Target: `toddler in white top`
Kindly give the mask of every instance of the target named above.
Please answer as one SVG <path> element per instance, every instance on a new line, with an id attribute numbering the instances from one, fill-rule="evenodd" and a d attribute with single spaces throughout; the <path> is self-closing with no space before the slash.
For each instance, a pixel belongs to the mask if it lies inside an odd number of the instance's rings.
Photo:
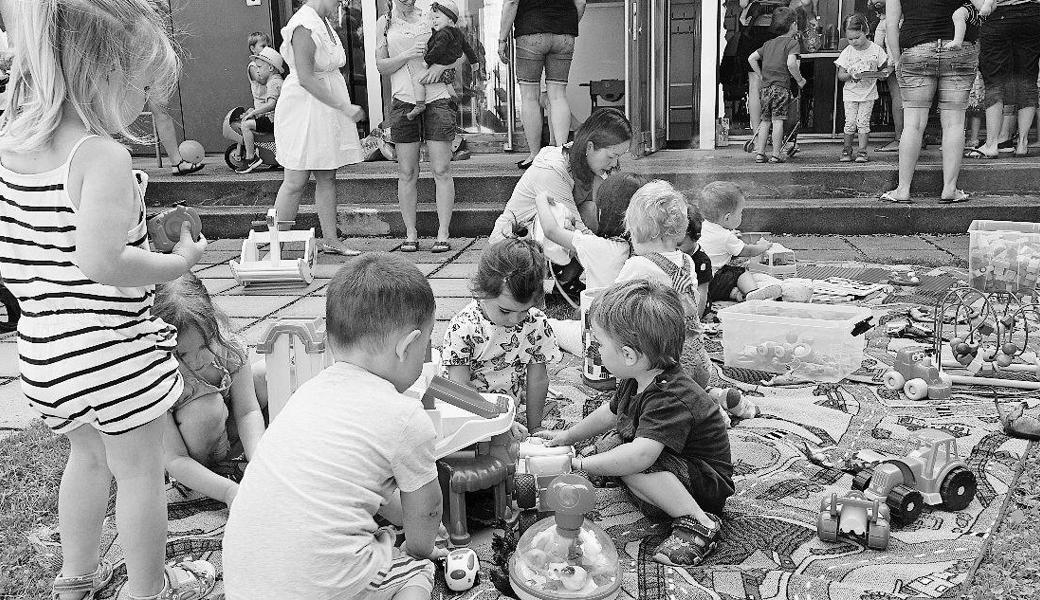
<path id="1" fill-rule="evenodd" d="M 877 80 L 888 75 L 886 52 L 869 38 L 869 27 L 866 17 L 861 14 L 854 14 L 845 19 L 844 28 L 849 44 L 841 53 L 835 63 L 838 68 L 838 79 L 844 83 L 843 96 L 845 114 L 844 147 L 840 158 L 840 162 L 868 162 L 867 144 L 874 102 L 878 99 Z M 858 148 L 853 156 L 852 140 L 858 133 Z"/>

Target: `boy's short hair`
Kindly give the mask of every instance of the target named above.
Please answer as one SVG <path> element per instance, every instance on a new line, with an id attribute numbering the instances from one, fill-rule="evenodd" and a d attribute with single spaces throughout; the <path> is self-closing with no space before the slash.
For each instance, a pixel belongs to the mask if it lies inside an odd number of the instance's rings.
<path id="1" fill-rule="evenodd" d="M 789 32 L 791 24 L 796 22 L 798 17 L 796 10 L 782 6 L 775 9 L 772 14 L 772 22 L 770 29 L 772 33 L 782 35 Z"/>
<path id="2" fill-rule="evenodd" d="M 736 185 L 730 182 L 716 181 L 707 184 L 701 191 L 698 205 L 703 218 L 709 221 L 717 223 L 726 214 L 735 212 L 744 199 L 743 191 Z"/>
<path id="3" fill-rule="evenodd" d="M 703 217 L 697 205 L 698 204 L 687 195 L 687 204 L 688 224 L 686 232 L 686 236 L 692 241 L 699 241 L 702 231 Z"/>
<path id="4" fill-rule="evenodd" d="M 593 320 L 611 339 L 619 347 L 629 347 L 646 357 L 652 369 L 667 369 L 678 366 L 685 339 L 685 314 L 679 295 L 670 287 L 655 281 L 644 279 L 637 279 L 613 285 L 595 300 L 591 308 Z"/>
<path id="5" fill-rule="evenodd" d="M 326 305 L 326 321 L 327 335 L 336 347 L 347 348 L 358 346 L 380 349 L 394 333 L 404 330 L 420 330 L 433 320 L 436 308 L 434 295 L 429 283 L 415 265 L 403 257 L 383 252 L 373 252 L 361 256 L 344 265 L 335 273 L 328 286 Z"/>
<path id="6" fill-rule="evenodd" d="M 643 243 L 657 239 L 668 238 L 680 240 L 684 237 L 688 223 L 686 203 L 685 198 L 668 183 L 661 180 L 654 180 L 640 187 L 632 197 L 625 214 L 625 225 L 633 243 Z"/>
<path id="7" fill-rule="evenodd" d="M 269 47 L 273 43 L 269 35 L 263 32 L 253 32 L 248 35 L 247 42 L 248 48 L 251 50 L 254 45 L 260 41 L 265 41 Z"/>

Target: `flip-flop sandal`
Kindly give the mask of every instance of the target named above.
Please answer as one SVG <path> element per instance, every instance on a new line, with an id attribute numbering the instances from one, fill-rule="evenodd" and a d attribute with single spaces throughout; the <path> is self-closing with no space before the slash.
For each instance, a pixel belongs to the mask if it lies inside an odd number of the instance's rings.
<path id="1" fill-rule="evenodd" d="M 999 154 L 990 155 L 985 153 L 979 148 L 974 148 L 965 152 L 963 156 L 964 158 L 975 159 L 984 159 L 991 160 L 999 158 Z"/>
<path id="2" fill-rule="evenodd" d="M 418 240 L 414 241 L 407 240 L 402 243 L 400 247 L 400 251 L 406 253 L 413 253 L 419 251 L 419 244 Z"/>
<path id="3" fill-rule="evenodd" d="M 893 195 L 892 192 L 884 192 L 878 197 L 880 201 L 891 203 L 902 204 L 911 204 L 911 200 L 909 198 L 905 199 L 898 198 Z"/>
<path id="4" fill-rule="evenodd" d="M 519 170 L 525 170 L 532 166 L 534 160 L 524 160 L 516 162 L 517 166 Z"/>
<path id="5" fill-rule="evenodd" d="M 957 189 L 953 198 L 940 198 L 938 202 L 942 204 L 946 204 L 961 203 L 966 202 L 970 199 L 970 195 L 962 190 Z"/>
<path id="6" fill-rule="evenodd" d="M 452 249 L 450 244 L 446 241 L 436 241 L 431 248 L 431 253 L 446 253 Z"/>
<path id="7" fill-rule="evenodd" d="M 998 143 L 997 147 L 999 152 L 1011 152 L 1015 150 L 1016 144 L 1015 140 L 1010 139 Z"/>
<path id="8" fill-rule="evenodd" d="M 332 254 L 350 257 L 359 256 L 362 252 L 343 246 L 336 246 L 321 242 L 318 247 L 320 251 L 326 254 Z"/>
<path id="9" fill-rule="evenodd" d="M 204 168 L 205 163 L 192 163 L 186 160 L 182 160 L 174 166 L 174 169 L 171 174 L 175 176 L 181 176 L 197 172 Z M 183 168 L 181 167 L 187 163 L 188 168 Z"/>
<path id="10" fill-rule="evenodd" d="M 874 151 L 880 153 L 893 153 L 898 152 L 899 145 L 896 140 L 892 140 L 885 144 L 874 149 Z"/>

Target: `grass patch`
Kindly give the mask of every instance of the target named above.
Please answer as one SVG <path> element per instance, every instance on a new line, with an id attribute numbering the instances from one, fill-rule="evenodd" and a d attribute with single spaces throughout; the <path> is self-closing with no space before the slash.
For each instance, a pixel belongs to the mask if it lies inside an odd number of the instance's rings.
<path id="1" fill-rule="evenodd" d="M 51 582 L 55 572 L 28 539 L 29 533 L 42 525 L 53 526 L 57 521 L 58 488 L 69 450 L 68 438 L 54 434 L 37 419 L 25 430 L 13 433 L 0 440 L 0 598 L 7 600 L 35 599 L 49 597 Z"/>

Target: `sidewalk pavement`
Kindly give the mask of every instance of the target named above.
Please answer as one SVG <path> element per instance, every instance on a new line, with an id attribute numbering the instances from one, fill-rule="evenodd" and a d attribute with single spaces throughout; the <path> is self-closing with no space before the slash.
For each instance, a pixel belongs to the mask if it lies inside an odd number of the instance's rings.
<path id="1" fill-rule="evenodd" d="M 211 242 L 202 260 L 194 269 L 214 298 L 214 302 L 229 315 L 233 328 L 252 349 L 270 322 L 284 316 L 324 317 L 325 291 L 331 276 L 348 258 L 324 254 L 320 256 L 314 280 L 308 287 L 282 291 L 246 292 L 233 280 L 228 261 L 239 258 L 242 240 L 226 239 Z M 968 248 L 968 235 L 870 236 L 778 236 L 769 237 L 793 250 L 800 262 L 815 264 L 851 263 L 891 265 L 910 265 L 921 267 L 966 266 Z M 422 240 L 423 251 L 407 255 L 429 279 L 437 300 L 436 323 L 433 334 L 434 345 L 439 345 L 450 318 L 470 301 L 469 278 L 473 276 L 481 253 L 487 245 L 487 238 L 458 238 L 453 241 L 453 252 L 441 254 L 429 253 L 431 240 Z M 22 396 L 18 382 L 18 359 L 14 333 L 0 336 L 0 430 L 24 428 L 35 415 Z M 365 251 L 398 251 L 401 239 L 377 238 L 346 239 L 348 246 Z"/>

